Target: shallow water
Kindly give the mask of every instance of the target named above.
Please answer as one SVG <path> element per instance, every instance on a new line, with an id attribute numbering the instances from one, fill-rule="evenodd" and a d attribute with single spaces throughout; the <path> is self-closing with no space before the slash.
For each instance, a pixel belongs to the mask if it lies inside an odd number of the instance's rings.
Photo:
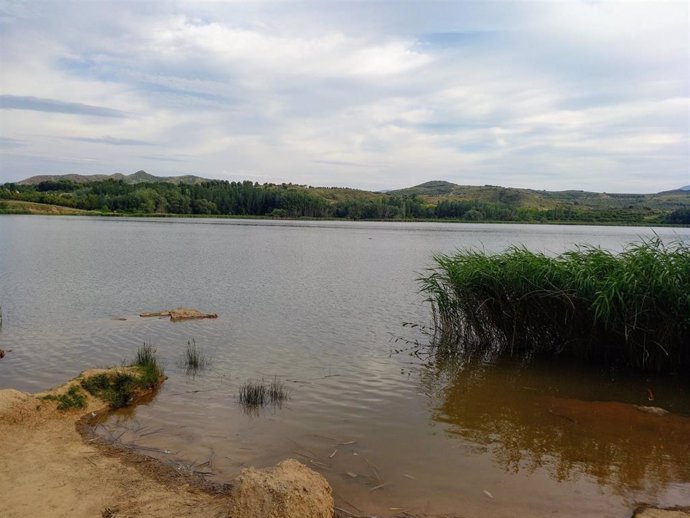
<path id="1" fill-rule="evenodd" d="M 144 340 L 156 346 L 170 378 L 154 401 L 111 417 L 100 432 L 171 462 L 192 463 L 222 481 L 236 475 L 244 465 L 264 466 L 291 455 L 322 472 L 334 487 L 340 507 L 385 517 L 399 513 L 456 513 L 492 516 L 628 516 L 636 501 L 690 505 L 690 394 L 686 382 L 648 379 L 574 366 L 501 364 L 492 366 L 459 366 L 425 363 L 405 352 L 405 341 L 423 338 L 401 323 L 428 321 L 429 313 L 414 278 L 432 264 L 432 254 L 472 246 L 497 252 L 514 243 L 556 254 L 577 243 L 588 243 L 614 250 L 653 231 L 644 228 L 415 223 L 287 222 L 241 220 L 117 219 L 5 216 L 0 219 L 0 303 L 4 317 L 0 347 L 13 350 L 0 363 L 0 386 L 35 391 L 55 385 L 89 367 L 122 363 Z M 239 385 L 250 378 L 270 380 L 277 376 L 289 387 L 290 399 L 282 406 L 247 414 L 236 400 Z M 177 323 L 162 319 L 140 319 L 137 313 L 186 306 L 220 314 L 218 319 Z M 179 363 L 190 338 L 212 360 L 209 369 L 191 378 Z M 690 240 L 689 229 L 655 229 L 662 238 Z M 662 406 L 675 414 L 660 417 L 637 410 L 632 404 Z"/>

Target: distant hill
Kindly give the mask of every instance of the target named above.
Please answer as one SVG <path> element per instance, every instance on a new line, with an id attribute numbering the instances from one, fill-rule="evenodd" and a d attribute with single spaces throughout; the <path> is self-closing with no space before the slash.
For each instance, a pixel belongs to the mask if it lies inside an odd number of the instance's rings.
<path id="1" fill-rule="evenodd" d="M 550 191 L 485 185 L 481 186 L 460 185 L 445 181 L 430 181 L 410 188 L 388 191 L 388 195 L 416 195 L 426 202 L 434 205 L 442 201 L 461 201 L 476 200 L 484 202 L 505 203 L 515 207 L 532 207 L 547 209 L 564 204 L 592 208 L 640 208 L 644 207 L 670 209 L 687 206 L 690 202 L 690 186 L 676 190 L 650 194 L 601 193 L 578 190 Z"/>
<path id="2" fill-rule="evenodd" d="M 67 180 L 80 184 L 108 180 L 120 180 L 127 184 L 150 183 L 197 184 L 209 180 L 198 176 L 191 175 L 164 177 L 160 177 L 152 175 L 142 170 L 129 175 L 118 173 L 108 175 L 104 174 L 86 175 L 75 174 L 53 175 L 43 175 L 35 176 L 16 182 L 20 185 L 36 185 L 42 182 L 49 181 L 54 181 Z"/>
<path id="3" fill-rule="evenodd" d="M 262 185 L 249 181 L 222 182 L 212 181 L 196 176 L 158 177 L 139 170 L 135 174 L 34 176 L 17 184 L 0 185 L 0 200 L 35 203 L 116 214 L 179 214 L 328 218 L 371 219 L 451 219 L 467 221 L 490 221 L 616 223 L 652 225 L 657 223 L 690 224 L 690 187 L 651 194 L 601 193 L 578 190 L 550 191 L 486 185 L 482 186 L 460 185 L 445 181 L 431 181 L 409 188 L 376 193 L 359 189 L 266 183 Z M 3 203 L 0 212 L 29 210 Z M 121 180 L 116 183 L 102 181 L 110 179 Z"/>
<path id="4" fill-rule="evenodd" d="M 452 194 L 455 190 L 461 188 L 461 186 L 447 181 L 429 181 L 416 186 L 402 189 L 385 191 L 389 194 L 406 195 L 422 195 L 435 196 Z"/>

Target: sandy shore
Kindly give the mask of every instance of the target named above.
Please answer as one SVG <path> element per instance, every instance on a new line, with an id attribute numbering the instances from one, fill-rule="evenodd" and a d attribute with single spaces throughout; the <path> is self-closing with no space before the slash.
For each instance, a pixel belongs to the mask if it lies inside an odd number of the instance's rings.
<path id="1" fill-rule="evenodd" d="M 164 517 L 303 518 L 331 518 L 334 510 L 331 488 L 322 476 L 293 459 L 288 459 L 268 469 L 246 469 L 229 485 L 212 484 L 197 475 L 181 472 L 152 458 L 127 450 L 116 448 L 93 434 L 93 425 L 109 415 L 109 404 L 81 389 L 77 391 L 86 399 L 84 408 L 59 410 L 56 397 L 66 394 L 85 378 L 101 374 L 111 377 L 126 369 L 131 376 L 138 375 L 134 368 L 90 369 L 64 385 L 43 393 L 29 394 L 10 389 L 0 390 L 0 515 L 4 518 L 33 517 Z M 133 403 L 155 396 L 156 388 L 137 389 Z"/>
<path id="2" fill-rule="evenodd" d="M 86 409 L 58 411 L 55 402 L 41 399 L 45 395 L 64 393 L 76 380 L 48 392 L 32 395 L 9 389 L 0 391 L 0 499 L 3 517 L 42 517 L 149 516 L 154 517 L 185 516 L 227 516 L 229 488 L 206 485 L 148 458 L 134 453 L 114 449 L 88 435 L 88 421 L 107 411 L 107 404 L 88 395 Z M 82 374 L 93 375 L 104 371 L 95 369 Z"/>

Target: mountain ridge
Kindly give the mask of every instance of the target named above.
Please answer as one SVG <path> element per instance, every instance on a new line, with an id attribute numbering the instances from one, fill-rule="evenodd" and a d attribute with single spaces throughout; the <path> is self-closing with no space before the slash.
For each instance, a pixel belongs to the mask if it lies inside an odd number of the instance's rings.
<path id="1" fill-rule="evenodd" d="M 33 177 L 19 184 L 11 183 L 0 185 L 0 199 L 57 205 L 106 213 L 230 215 L 249 216 L 370 219 L 460 219 L 468 221 L 545 221 L 614 222 L 648 224 L 665 222 L 683 224 L 690 221 L 690 190 L 675 190 L 651 194 L 600 193 L 579 190 L 551 191 L 486 185 L 480 186 L 462 185 L 436 180 L 384 193 L 341 187 L 317 187 L 287 183 L 278 184 L 247 181 L 208 181 L 198 176 L 170 177 L 156 177 L 142 170 L 130 175 L 70 175 Z M 5 205 L 0 212 L 19 210 Z"/>
<path id="2" fill-rule="evenodd" d="M 121 173 L 107 174 L 82 175 L 77 173 L 58 175 L 37 175 L 15 182 L 19 185 L 37 185 L 42 182 L 49 181 L 71 181 L 78 184 L 109 180 L 122 181 L 127 184 L 150 183 L 163 183 L 184 184 L 191 185 L 211 180 L 194 175 L 170 176 L 158 176 L 152 175 L 143 170 L 140 170 L 127 176 Z"/>
<path id="3" fill-rule="evenodd" d="M 690 191 L 690 185 L 685 186 L 674 189 L 652 193 L 626 193 L 622 191 L 611 193 L 574 189 L 558 190 L 547 190 L 489 185 L 464 185 L 442 180 L 431 180 L 414 186 L 398 189 L 389 189 L 378 191 L 365 191 L 361 189 L 353 189 L 358 191 L 371 192 L 377 194 L 402 195 L 414 195 L 431 197 L 460 195 L 465 192 L 471 191 L 492 190 L 500 189 L 507 191 L 526 193 L 540 193 L 580 195 L 619 196 L 643 196 L 669 194 Z M 191 185 L 216 180 L 195 175 L 165 176 L 155 176 L 143 170 L 127 175 L 122 173 L 85 175 L 74 173 L 58 175 L 37 175 L 15 182 L 19 185 L 37 185 L 42 182 L 49 181 L 70 181 L 79 184 L 109 180 L 122 181 L 127 184 L 150 183 L 166 183 Z M 317 187 L 321 189 L 352 189 L 350 188 L 328 187 Z"/>

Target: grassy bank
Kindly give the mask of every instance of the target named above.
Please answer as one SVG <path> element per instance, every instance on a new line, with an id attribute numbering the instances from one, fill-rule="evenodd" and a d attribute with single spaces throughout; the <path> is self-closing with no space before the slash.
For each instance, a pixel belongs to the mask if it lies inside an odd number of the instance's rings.
<path id="1" fill-rule="evenodd" d="M 554 355 L 570 356 L 606 365 L 620 364 L 644 370 L 663 372 L 690 372 L 690 247 L 679 242 L 666 246 L 657 239 L 628 246 L 621 254 L 616 255 L 595 247 L 581 247 L 554 258 L 522 248 L 513 248 L 503 253 L 492 255 L 477 251 L 468 251 L 435 257 L 436 267 L 420 279 L 422 289 L 428 296 L 433 308 L 436 344 L 445 352 L 476 357 Z"/>
<path id="2" fill-rule="evenodd" d="M 14 200 L 0 200 L 0 214 L 25 214 L 48 215 L 91 215 L 95 214 L 94 212 L 51 204 L 38 203 Z"/>

